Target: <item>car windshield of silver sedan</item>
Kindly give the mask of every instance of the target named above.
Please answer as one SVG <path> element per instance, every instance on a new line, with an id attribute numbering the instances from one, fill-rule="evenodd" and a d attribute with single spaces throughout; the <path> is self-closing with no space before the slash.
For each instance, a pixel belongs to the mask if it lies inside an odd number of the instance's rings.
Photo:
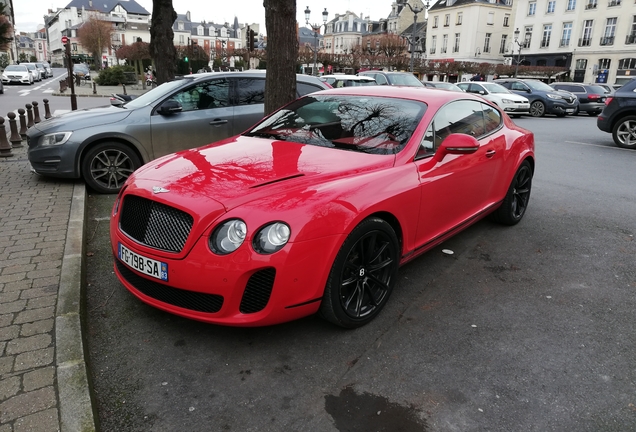
<path id="1" fill-rule="evenodd" d="M 393 98 L 359 96 L 329 95 L 315 95 L 299 99 L 265 119 L 244 135 L 280 140 L 325 147 L 331 147 L 351 151 L 375 154 L 395 154 L 402 150 L 411 137 L 426 110 L 426 103 L 417 101 Z"/>

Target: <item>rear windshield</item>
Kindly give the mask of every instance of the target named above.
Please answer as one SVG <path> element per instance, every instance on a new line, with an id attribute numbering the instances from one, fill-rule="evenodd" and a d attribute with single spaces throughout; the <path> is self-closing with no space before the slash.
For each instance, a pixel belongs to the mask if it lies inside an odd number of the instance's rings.
<path id="1" fill-rule="evenodd" d="M 607 92 L 606 91 L 603 87 L 599 86 L 588 86 L 587 91 L 588 89 L 588 93 L 595 94 L 603 95 Z"/>
<path id="2" fill-rule="evenodd" d="M 293 102 L 264 120 L 244 135 L 289 141 L 318 146 L 337 148 L 342 150 L 375 154 L 395 154 L 402 150 L 411 137 L 426 110 L 426 106 L 423 102 L 394 98 L 336 95 L 316 95 L 304 97 Z"/>

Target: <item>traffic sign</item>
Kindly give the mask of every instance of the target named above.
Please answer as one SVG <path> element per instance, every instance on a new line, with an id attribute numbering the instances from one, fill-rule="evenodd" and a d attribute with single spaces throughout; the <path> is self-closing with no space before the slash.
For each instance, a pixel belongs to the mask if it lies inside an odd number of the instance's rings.
<path id="1" fill-rule="evenodd" d="M 61 40 L 61 42 L 65 45 L 67 44 L 69 40 L 67 36 L 63 36 Z"/>

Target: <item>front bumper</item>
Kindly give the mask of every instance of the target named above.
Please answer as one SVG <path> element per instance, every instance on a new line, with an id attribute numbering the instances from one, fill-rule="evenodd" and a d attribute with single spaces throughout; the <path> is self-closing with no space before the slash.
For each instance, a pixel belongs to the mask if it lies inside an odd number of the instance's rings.
<path id="1" fill-rule="evenodd" d="M 528 114 L 530 109 L 530 104 L 528 103 L 516 103 L 512 104 L 504 104 L 503 107 L 504 111 L 508 113 L 523 113 Z"/>
<path id="2" fill-rule="evenodd" d="M 111 219 L 111 242 L 115 263 L 115 273 L 122 284 L 141 301 L 167 312 L 188 318 L 215 324 L 238 326 L 265 326 L 293 320 L 316 313 L 319 308 L 332 260 L 340 240 L 340 235 L 297 243 L 288 243 L 282 250 L 270 255 L 259 255 L 252 249 L 248 240 L 235 252 L 222 256 L 216 255 L 209 250 L 207 236 L 201 236 L 186 256 L 179 259 L 171 258 L 169 253 L 161 252 L 135 242 L 119 230 L 117 216 Z M 119 259 L 119 244 L 137 254 L 167 264 L 167 282 L 154 278 L 135 270 Z"/>
<path id="3" fill-rule="evenodd" d="M 65 143 L 61 145 L 43 146 L 39 145 L 39 141 L 44 134 L 40 133 L 31 133 L 27 131 L 28 158 L 33 170 L 40 175 L 63 178 L 79 178 L 79 168 L 77 163 L 77 159 L 79 148 L 79 144 L 69 140 Z"/>

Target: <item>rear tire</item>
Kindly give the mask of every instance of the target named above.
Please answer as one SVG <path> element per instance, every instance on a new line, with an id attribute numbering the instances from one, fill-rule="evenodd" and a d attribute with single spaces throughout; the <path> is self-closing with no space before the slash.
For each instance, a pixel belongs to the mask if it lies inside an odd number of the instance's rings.
<path id="1" fill-rule="evenodd" d="M 135 152 L 129 147 L 121 143 L 115 142 L 104 142 L 94 146 L 88 150 L 82 160 L 82 175 L 87 185 L 97 192 L 106 194 L 111 193 L 118 193 L 125 182 L 134 171 L 141 166 L 141 161 Z"/>
<path id="2" fill-rule="evenodd" d="M 521 221 L 526 211 L 529 201 L 533 173 L 529 161 L 524 161 L 520 166 L 514 176 L 508 191 L 501 205 L 492 215 L 492 219 L 500 224 L 509 225 L 514 225 Z"/>
<path id="3" fill-rule="evenodd" d="M 347 328 L 356 328 L 366 324 L 375 318 L 386 304 L 396 282 L 400 253 L 399 241 L 392 227 L 384 220 L 374 217 L 362 221 L 348 236 L 338 252 L 329 275 L 319 312 L 323 318 L 339 326 Z"/>
<path id="4" fill-rule="evenodd" d="M 615 125 L 612 132 L 613 139 L 617 146 L 628 149 L 636 149 L 636 116 L 631 115 L 620 119 Z"/>

